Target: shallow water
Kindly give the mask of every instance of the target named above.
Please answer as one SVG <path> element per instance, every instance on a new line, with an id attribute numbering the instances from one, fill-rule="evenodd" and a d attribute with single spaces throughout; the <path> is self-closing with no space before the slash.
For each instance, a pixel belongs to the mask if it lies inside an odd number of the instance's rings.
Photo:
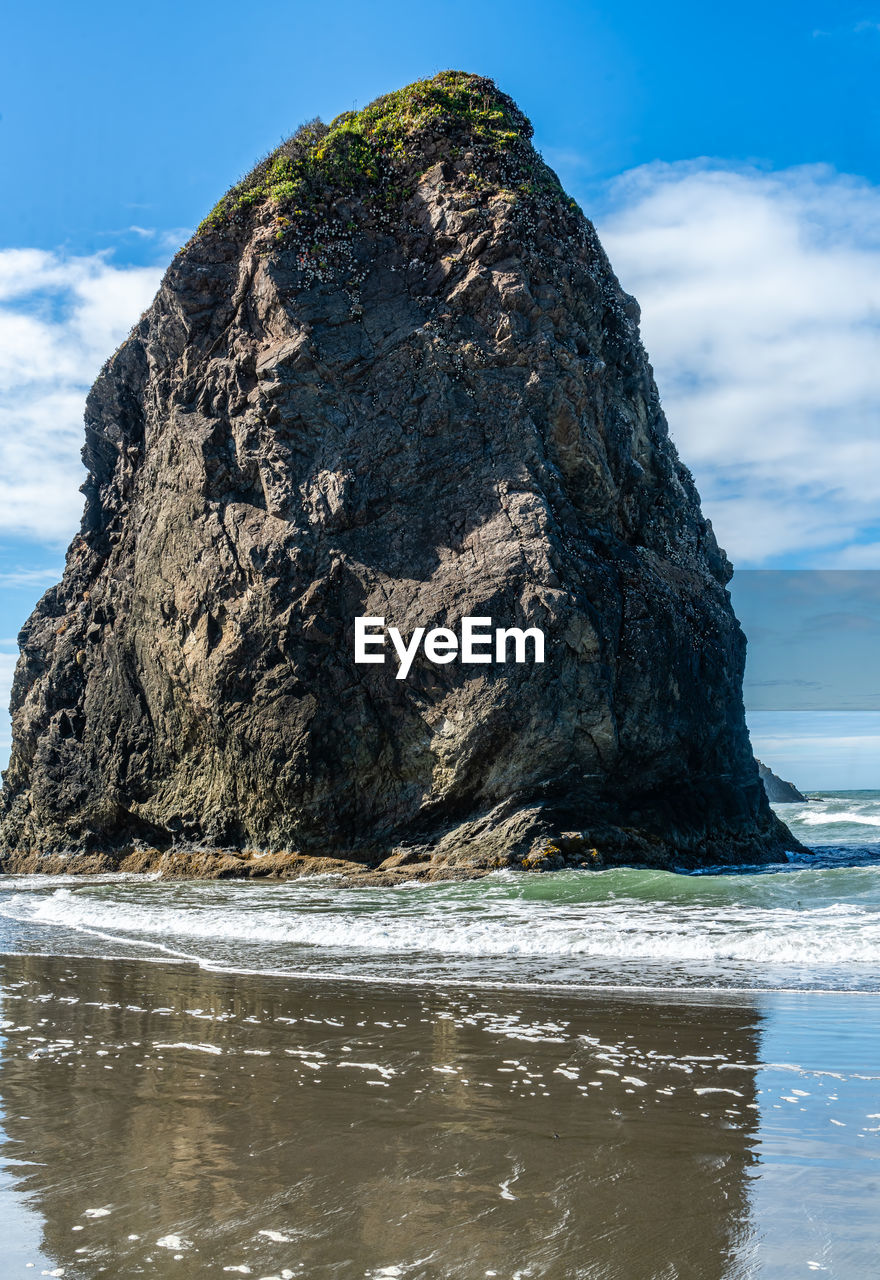
<path id="1" fill-rule="evenodd" d="M 492 1276 L 572 1280 L 783 1280 L 815 1273 L 860 1280 L 876 1272 L 880 1113 L 880 854 L 878 793 L 836 793 L 819 804 L 779 806 L 779 813 L 816 852 L 773 867 L 689 875 L 631 870 L 494 875 L 478 882 L 346 889 L 331 877 L 290 883 L 163 882 L 142 877 L 0 877 L 0 1275 L 99 1276 L 405 1277 L 420 1280 Z"/>
<path id="2" fill-rule="evenodd" d="M 59 1273 L 72 1277 L 113 1276 L 406 1277 L 416 1280 L 483 1277 L 781 1278 L 819 1272 L 842 1278 L 871 1276 L 876 1258 L 876 1183 L 880 1105 L 877 1032 L 864 1016 L 870 997 L 765 994 L 715 997 L 460 991 L 296 983 L 287 979 L 200 971 L 192 966 L 21 956 L 0 960 L 3 1012 L 0 1084 L 4 1108 L 1 1156 L 13 1179 L 0 1193 L 0 1216 L 19 1230 L 19 1244 L 6 1246 L 6 1276 Z"/>

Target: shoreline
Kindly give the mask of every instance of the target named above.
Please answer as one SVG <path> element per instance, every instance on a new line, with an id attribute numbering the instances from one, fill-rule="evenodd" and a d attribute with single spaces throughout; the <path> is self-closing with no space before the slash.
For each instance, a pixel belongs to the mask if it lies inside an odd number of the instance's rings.
<path id="1" fill-rule="evenodd" d="M 493 995 L 531 998 L 544 996 L 588 1004 L 614 999 L 641 1004 L 647 1001 L 711 1008 L 754 1004 L 764 999 L 837 998 L 879 999 L 880 988 L 852 988 L 779 986 L 662 985 L 643 982 L 621 983 L 597 982 L 578 984 L 548 981 L 503 980 L 459 975 L 409 977 L 314 970 L 306 972 L 285 969 L 223 965 L 184 953 L 109 955 L 63 950 L 29 951 L 0 947 L 0 961 L 18 958 L 119 965 L 167 967 L 222 977 L 284 983 L 308 993 L 313 986 L 319 990 L 337 987 L 353 996 L 367 990 L 392 996 L 395 992 L 454 997 L 476 992 L 489 997 Z M 126 944 L 135 947 L 138 943 L 126 938 Z"/>
<path id="2" fill-rule="evenodd" d="M 28 1263 L 83 1280 L 100 1270 L 162 1279 L 203 1274 L 397 1276 L 412 1280 L 468 1280 L 476 1274 L 514 1275 L 524 1265 L 574 1280 L 587 1264 L 598 1273 L 648 1280 L 660 1265 L 681 1275 L 785 1277 L 817 1258 L 868 1275 L 876 1235 L 873 1190 L 876 1028 L 845 992 L 832 1004 L 776 993 L 473 990 L 315 982 L 312 977 L 207 971 L 191 963 L 18 954 L 0 957 L 0 1092 L 0 1207 L 6 1228 L 0 1254 L 5 1276 L 27 1275 Z"/>
<path id="3" fill-rule="evenodd" d="M 0 875 L 0 955 L 54 956 L 189 968 L 208 974 L 277 979 L 325 989 L 339 983 L 353 989 L 527 995 L 590 1000 L 619 997 L 707 1004 L 768 996 L 880 996 L 880 962 L 854 963 L 845 944 L 837 955 L 824 954 L 821 938 L 773 957 L 787 928 L 785 918 L 761 944 L 766 960 L 757 971 L 749 961 L 756 924 L 738 915 L 740 902 L 768 901 L 760 877 L 746 875 L 741 898 L 738 876 L 654 878 L 657 896 L 638 905 L 639 873 L 625 870 L 621 879 L 565 874 L 540 879 L 522 874 L 495 874 L 472 888 L 447 882 L 376 886 L 368 893 L 352 893 L 350 884 L 333 875 L 290 881 L 163 880 L 139 873 L 16 877 Z M 773 876 L 776 909 L 806 892 L 780 868 Z M 631 947 L 625 935 L 646 927 L 658 931 L 659 949 Z M 665 939 L 685 927 L 705 944 L 702 949 L 669 947 Z M 722 944 L 710 942 L 719 912 L 733 915 L 733 931 Z M 864 928 L 860 920 L 835 916 L 835 940 Z M 522 934 L 524 913 L 535 923 L 533 931 Z M 672 904 L 694 902 L 681 915 Z M 809 869 L 793 867 L 794 878 Z M 598 928 L 601 942 L 590 941 Z"/>

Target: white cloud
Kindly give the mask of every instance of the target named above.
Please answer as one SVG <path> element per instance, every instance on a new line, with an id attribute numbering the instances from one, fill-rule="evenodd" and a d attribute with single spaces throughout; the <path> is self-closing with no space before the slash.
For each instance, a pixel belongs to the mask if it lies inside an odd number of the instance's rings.
<path id="1" fill-rule="evenodd" d="M 121 245 L 128 240 L 140 241 L 142 245 L 149 243 L 157 254 L 174 253 L 189 240 L 192 234 L 192 229 L 179 227 L 162 230 L 133 223 L 126 227 L 98 232 L 97 235 L 116 242 Z"/>
<path id="2" fill-rule="evenodd" d="M 43 542 L 67 542 L 77 528 L 83 504 L 78 489 L 83 477 L 79 454 L 83 439 L 82 413 L 87 390 L 99 370 L 148 305 L 162 275 L 157 267 L 114 267 L 104 255 L 69 257 L 34 249 L 0 250 L 0 534 L 22 534 Z"/>
<path id="3" fill-rule="evenodd" d="M 747 715 L 753 752 L 776 772 L 804 790 L 877 788 L 880 783 L 880 712 L 813 712 L 791 711 L 787 712 L 751 712 Z"/>
<path id="4" fill-rule="evenodd" d="M 834 567 L 853 569 L 859 569 L 863 568 L 874 569 L 880 564 L 880 541 L 870 542 L 845 548 L 834 557 Z M 822 564 L 823 568 L 829 566 Z"/>
<path id="5" fill-rule="evenodd" d="M 0 588 L 19 588 L 42 587 L 46 588 L 59 581 L 63 573 L 64 566 L 60 564 L 49 568 L 32 568 L 20 567 L 5 571 L 0 571 Z M 0 639 L 0 646 L 10 642 Z"/>
<path id="6" fill-rule="evenodd" d="M 650 165 L 628 173 L 613 183 L 610 212 L 599 223 L 599 232 L 624 288 L 636 295 L 642 307 L 642 334 L 651 356 L 672 433 L 685 461 L 694 471 L 706 510 L 735 563 L 763 564 L 786 554 L 806 552 L 812 564 L 880 565 L 880 558 L 861 547 L 878 521 L 874 478 L 880 469 L 880 188 L 819 165 L 769 173 L 750 168 L 735 169 L 703 161 Z"/>
<path id="7" fill-rule="evenodd" d="M 0 713 L 0 768 L 5 768 L 9 749 L 11 744 L 11 728 L 8 712 L 14 671 L 17 660 L 17 654 L 0 653 Z"/>

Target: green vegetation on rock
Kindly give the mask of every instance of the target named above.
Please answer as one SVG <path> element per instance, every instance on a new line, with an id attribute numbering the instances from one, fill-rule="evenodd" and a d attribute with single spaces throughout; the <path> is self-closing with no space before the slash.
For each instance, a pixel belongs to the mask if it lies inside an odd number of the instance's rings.
<path id="1" fill-rule="evenodd" d="M 359 112 L 344 112 L 328 126 L 316 119 L 302 126 L 225 195 L 199 227 L 199 233 L 218 229 L 233 217 L 269 200 L 282 216 L 281 235 L 290 219 L 316 213 L 321 205 L 344 195 L 391 208 L 411 194 L 415 182 L 428 165 L 442 159 L 456 159 L 468 150 L 476 156 L 495 161 L 495 180 L 512 194 L 563 194 L 557 180 L 530 145 L 532 126 L 513 101 L 486 78 L 450 70 L 381 97 Z M 475 170 L 467 175 L 477 187 L 485 181 L 485 175 Z"/>

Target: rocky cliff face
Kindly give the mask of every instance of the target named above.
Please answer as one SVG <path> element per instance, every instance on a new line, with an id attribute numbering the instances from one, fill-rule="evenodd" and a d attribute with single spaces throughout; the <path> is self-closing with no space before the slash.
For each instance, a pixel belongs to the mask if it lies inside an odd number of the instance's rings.
<path id="1" fill-rule="evenodd" d="M 45 595 L 24 629 L 13 694 L 14 747 L 2 794 L 2 842 L 7 855 L 177 846 L 329 855 L 374 864 L 388 855 L 443 866 L 635 860 L 659 865 L 766 859 L 795 843 L 769 810 L 745 729 L 741 693 L 745 643 L 724 588 L 731 572 L 670 439 L 639 333 L 637 304 L 619 285 L 591 226 L 532 148 L 528 120 L 488 79 L 447 72 L 324 125 L 307 125 L 225 197 L 170 267 L 152 306 L 101 373 L 86 403 L 86 512 L 60 584 Z M 354 618 L 379 615 L 404 634 L 474 616 L 545 633 L 545 663 L 439 664 L 419 654 L 406 680 L 395 679 L 396 663 L 354 664 Z"/>
<path id="2" fill-rule="evenodd" d="M 769 800 L 775 803 L 806 802 L 806 797 L 790 782 L 783 779 L 774 773 L 768 766 L 758 759 L 756 760 L 762 784 Z"/>

